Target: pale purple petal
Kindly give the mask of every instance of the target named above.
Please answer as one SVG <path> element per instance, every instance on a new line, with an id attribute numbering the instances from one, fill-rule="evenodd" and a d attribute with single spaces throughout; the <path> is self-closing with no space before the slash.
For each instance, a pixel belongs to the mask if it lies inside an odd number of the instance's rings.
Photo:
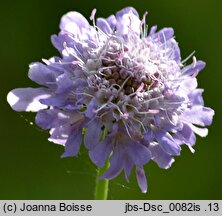
<path id="1" fill-rule="evenodd" d="M 68 98 L 66 94 L 56 94 L 58 95 L 54 95 L 50 97 L 44 99 L 40 99 L 40 102 L 45 105 L 50 106 L 58 107 L 60 106 L 64 106 L 66 104 L 67 98 Z"/>
<path id="2" fill-rule="evenodd" d="M 49 129 L 53 127 L 53 124 L 56 119 L 57 121 L 57 112 L 54 110 L 40 110 L 37 114 L 35 118 L 35 121 L 37 125 L 43 129 Z"/>
<path id="3" fill-rule="evenodd" d="M 153 25 L 150 29 L 149 36 L 153 37 L 152 36 L 156 33 L 157 28 L 156 24 L 154 27 Z"/>
<path id="4" fill-rule="evenodd" d="M 61 54 L 64 49 L 64 42 L 66 43 L 68 47 L 72 47 L 75 43 L 71 37 L 72 36 L 68 33 L 67 33 L 63 32 L 65 33 L 61 33 L 58 35 L 52 35 L 51 37 L 51 41 L 54 46 L 55 47 L 56 47 L 59 52 L 60 52 Z"/>
<path id="5" fill-rule="evenodd" d="M 124 161 L 124 166 L 125 178 L 129 183 L 129 177 L 132 169 L 134 165 L 134 162 L 128 157 L 126 157 Z"/>
<path id="6" fill-rule="evenodd" d="M 139 143 L 133 142 L 135 143 L 127 144 L 126 145 L 126 150 L 125 150 L 128 155 L 131 159 L 135 165 L 140 166 L 140 167 L 147 163 L 151 158 L 151 154 L 148 148 L 145 146 Z"/>
<path id="7" fill-rule="evenodd" d="M 201 106 L 195 106 L 191 108 L 192 109 L 185 112 L 184 111 L 183 117 L 184 121 L 194 124 L 196 124 L 202 126 L 207 126 L 211 124 L 212 123 L 212 119 L 214 115 L 214 111 L 210 108 Z"/>
<path id="8" fill-rule="evenodd" d="M 108 22 L 112 30 L 113 32 L 116 26 L 116 21 L 117 23 L 116 18 L 114 15 L 112 15 L 107 18 L 107 22 Z"/>
<path id="9" fill-rule="evenodd" d="M 145 174 L 144 169 L 139 167 L 136 167 L 136 175 L 138 184 L 143 193 L 146 193 L 147 191 L 147 180 Z"/>
<path id="10" fill-rule="evenodd" d="M 188 77 L 188 78 L 182 81 L 180 87 L 180 91 L 182 92 L 186 92 L 184 93 L 188 94 L 197 88 L 197 82 L 196 78 L 192 77 Z"/>
<path id="11" fill-rule="evenodd" d="M 196 63 L 192 63 L 192 64 L 185 67 L 183 69 L 181 72 L 182 74 L 191 76 L 194 75 L 196 76 L 201 70 L 205 67 L 206 63 L 202 61 L 197 61 Z"/>
<path id="12" fill-rule="evenodd" d="M 49 90 L 45 88 L 17 88 L 19 89 L 15 89 L 8 93 L 7 98 L 7 100 L 11 107 L 16 111 L 25 111 L 30 112 L 28 111 L 35 112 L 36 112 L 42 109 L 46 109 L 48 107 L 40 102 L 41 99 L 43 99 L 47 98 L 51 96 L 51 94 Z"/>
<path id="13" fill-rule="evenodd" d="M 72 124 L 76 121 L 81 118 L 81 115 L 78 113 L 72 112 L 72 114 L 71 115 L 61 111 L 62 110 L 51 109 L 47 109 L 49 110 L 40 110 L 37 114 L 35 120 L 36 124 L 42 128 L 45 129 L 55 128 L 61 126 L 65 124 Z"/>
<path id="14" fill-rule="evenodd" d="M 149 149 L 151 152 L 152 156 L 152 160 L 156 162 L 160 168 L 168 169 L 172 164 L 174 162 L 174 158 L 169 154 L 164 151 L 160 146 L 160 145 L 156 143 L 156 144 L 154 143 L 150 145 Z"/>
<path id="15" fill-rule="evenodd" d="M 139 17 L 139 15 L 135 8 L 131 7 L 127 7 L 121 10 L 116 13 L 116 17 L 117 19 L 121 19 L 123 16 L 127 14 L 132 13 L 136 16 Z"/>
<path id="16" fill-rule="evenodd" d="M 51 70 L 45 65 L 41 63 L 32 63 L 30 66 L 29 72 L 28 75 L 30 79 L 41 85 L 50 87 L 55 88 L 56 86 L 56 78 L 55 73 Z"/>
<path id="17" fill-rule="evenodd" d="M 191 124 L 190 125 L 190 126 L 194 132 L 195 133 L 202 137 L 206 137 L 208 134 L 208 129 L 207 128 L 203 128 L 197 127 Z"/>
<path id="18" fill-rule="evenodd" d="M 174 32 L 173 28 L 164 28 L 157 33 L 159 38 L 161 39 L 159 40 L 163 43 L 166 43 L 166 41 L 172 38 L 174 34 Z"/>
<path id="19" fill-rule="evenodd" d="M 148 129 L 144 134 L 144 140 L 148 142 L 152 142 L 153 140 L 153 133 L 151 129 Z"/>
<path id="20" fill-rule="evenodd" d="M 107 34 L 111 34 L 113 32 L 109 24 L 106 19 L 102 18 L 98 18 L 96 22 L 96 24 L 98 27 L 100 29 Z"/>
<path id="21" fill-rule="evenodd" d="M 189 94 L 189 98 L 193 103 L 195 105 L 203 105 L 204 103 L 203 99 L 202 94 L 204 90 L 202 89 L 196 89 Z"/>
<path id="22" fill-rule="evenodd" d="M 120 11 L 116 14 L 117 22 L 116 26 L 117 30 L 117 35 L 121 35 L 123 36 L 128 34 L 128 33 L 133 31 L 135 33 L 139 35 L 141 30 L 140 23 L 141 25 L 141 20 L 140 20 L 136 10 L 134 8 L 128 7 L 130 8 L 126 8 Z"/>
<path id="23" fill-rule="evenodd" d="M 181 61 L 181 58 L 180 49 L 178 45 L 178 44 L 174 38 L 170 38 L 172 39 L 168 40 L 166 46 L 172 49 L 171 53 L 172 52 L 171 56 L 172 54 L 172 59 L 175 60 L 179 65 Z"/>
<path id="24" fill-rule="evenodd" d="M 181 141 L 181 143 L 192 145 L 194 145 L 195 141 L 196 141 L 192 128 L 190 127 L 191 126 L 185 123 L 183 123 L 183 127 L 182 130 L 178 131 L 175 135 L 177 139 Z"/>
<path id="25" fill-rule="evenodd" d="M 113 153 L 110 159 L 110 166 L 106 172 L 99 177 L 99 179 L 113 179 L 115 177 L 122 171 L 124 163 L 123 158 L 123 152 L 119 149 L 116 148 Z"/>
<path id="26" fill-rule="evenodd" d="M 85 115 L 89 118 L 93 118 L 94 117 L 96 112 L 95 112 L 97 108 L 97 106 L 98 106 L 95 98 L 93 98 L 93 100 L 92 98 L 88 104 L 87 108 L 85 112 Z"/>
<path id="27" fill-rule="evenodd" d="M 56 93 L 59 94 L 66 92 L 69 92 L 74 86 L 74 84 L 72 80 L 70 80 L 69 76 L 66 74 L 61 74 L 61 75 L 57 77 L 57 84 L 58 86 L 56 90 Z"/>
<path id="28" fill-rule="evenodd" d="M 105 163 L 105 162 L 109 156 L 111 152 L 112 148 L 112 140 L 110 138 L 106 138 L 97 144 L 96 145 L 93 149 L 89 150 L 89 155 L 92 161 L 99 167 L 103 167 Z"/>
<path id="29" fill-rule="evenodd" d="M 60 24 L 60 28 L 62 31 L 69 32 L 75 35 L 77 34 L 81 34 L 82 29 L 85 28 L 89 29 L 89 24 L 88 22 L 83 15 L 77 12 L 73 11 L 74 12 L 69 12 L 62 17 L 61 20 Z"/>
<path id="30" fill-rule="evenodd" d="M 163 150 L 167 153 L 171 155 L 179 155 L 180 153 L 181 148 L 180 147 L 175 141 L 170 134 L 158 131 L 158 132 L 155 133 L 155 137 L 158 142 Z"/>
<path id="31" fill-rule="evenodd" d="M 78 128 L 79 129 L 75 128 L 71 131 L 71 133 L 65 144 L 65 151 L 62 155 L 61 157 L 63 158 L 66 157 L 76 156 L 78 154 L 82 140 L 82 129 Z"/>
<path id="32" fill-rule="evenodd" d="M 102 132 L 101 127 L 98 121 L 96 120 L 91 121 L 88 125 L 86 125 L 87 130 L 85 135 L 84 138 L 84 143 L 87 149 L 90 150 L 94 148 L 98 143 L 101 137 Z"/>
<path id="33" fill-rule="evenodd" d="M 71 125 L 62 125 L 64 126 L 59 126 L 55 128 L 51 128 L 49 132 L 51 136 L 48 139 L 49 141 L 54 143 L 57 144 L 62 145 L 64 146 L 72 130 L 73 129 L 69 126 Z"/>

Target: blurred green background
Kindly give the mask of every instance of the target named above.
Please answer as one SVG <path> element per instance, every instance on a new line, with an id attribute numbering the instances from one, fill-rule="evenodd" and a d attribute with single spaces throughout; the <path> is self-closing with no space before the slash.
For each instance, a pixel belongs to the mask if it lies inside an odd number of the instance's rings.
<path id="1" fill-rule="evenodd" d="M 176 161 L 169 170 L 162 170 L 155 164 L 151 162 L 145 166 L 149 187 L 147 194 L 142 194 L 136 183 L 134 170 L 131 175 L 130 183 L 126 183 L 123 174 L 110 182 L 109 199 L 222 199 L 222 150 L 221 133 L 222 129 L 221 118 L 221 92 L 221 72 L 222 30 L 221 1 L 215 0 L 188 0 L 184 1 L 172 0 L 137 0 L 114 1 L 58 0 L 49 1 L 41 0 L 17 0 L 13 1 L 0 1 L 0 21 L 1 25 L 0 46 L 1 75 L 0 80 L 0 114 L 1 118 L 0 141 L 0 199 L 93 199 L 96 169 L 89 159 L 83 146 L 78 157 L 74 158 L 60 159 L 64 148 L 47 141 L 48 133 L 31 124 L 34 118 L 34 113 L 15 113 L 6 102 L 6 95 L 12 88 L 35 86 L 27 77 L 29 63 L 53 56 L 58 54 L 57 50 L 50 44 L 50 35 L 59 32 L 58 26 L 61 16 L 68 11 L 75 10 L 80 12 L 88 18 L 93 8 L 97 7 L 97 16 L 106 17 L 126 6 L 134 6 L 142 16 L 145 10 L 149 11 L 148 22 L 149 26 L 158 24 L 159 29 L 163 27 L 172 26 L 175 31 L 176 39 L 179 43 L 183 58 L 187 57 L 192 51 L 196 49 L 196 57 L 207 62 L 207 66 L 204 71 L 200 73 L 198 79 L 200 87 L 205 89 L 204 96 L 206 106 L 212 107 L 216 112 L 213 124 L 209 129 L 209 136 L 204 139 L 198 137 L 195 148 L 197 153 L 193 154 L 185 147 L 183 147 L 181 156 L 176 158 Z"/>

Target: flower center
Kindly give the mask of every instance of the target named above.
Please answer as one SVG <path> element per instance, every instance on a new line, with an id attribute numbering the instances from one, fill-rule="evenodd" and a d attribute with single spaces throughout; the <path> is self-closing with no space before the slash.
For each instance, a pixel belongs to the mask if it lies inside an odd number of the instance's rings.
<path id="1" fill-rule="evenodd" d="M 87 68 L 90 72 L 89 81 L 90 85 L 97 89 L 101 88 L 108 88 L 113 87 L 121 91 L 125 95 L 130 95 L 137 92 L 145 92 L 156 87 L 161 79 L 161 77 L 158 71 L 158 67 L 147 57 L 150 50 L 149 46 L 141 39 L 136 36 L 123 43 L 119 37 L 110 36 L 110 38 L 98 49 L 97 53 L 98 57 L 95 59 L 89 59 L 87 62 Z"/>

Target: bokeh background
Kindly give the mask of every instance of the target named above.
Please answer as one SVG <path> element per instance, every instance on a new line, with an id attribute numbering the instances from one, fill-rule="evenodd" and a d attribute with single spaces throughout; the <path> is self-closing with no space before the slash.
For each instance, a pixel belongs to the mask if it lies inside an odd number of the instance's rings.
<path id="1" fill-rule="evenodd" d="M 149 26 L 157 24 L 159 28 L 171 26 L 175 29 L 176 39 L 179 43 L 183 58 L 187 57 L 192 51 L 196 50 L 196 57 L 207 62 L 206 68 L 198 75 L 199 87 L 205 88 L 204 97 L 206 106 L 212 107 L 216 112 L 213 124 L 209 129 L 209 136 L 204 139 L 198 137 L 195 148 L 197 153 L 193 154 L 185 147 L 183 147 L 181 156 L 176 158 L 176 161 L 169 170 L 163 170 L 151 161 L 145 168 L 148 179 L 149 189 L 147 194 L 142 194 L 136 183 L 134 170 L 131 175 L 130 183 L 126 183 L 123 174 L 110 182 L 109 199 L 222 199 L 222 144 L 221 137 L 222 133 L 221 110 L 222 101 L 221 96 L 222 90 L 222 73 L 221 69 L 222 61 L 221 53 L 222 49 L 222 25 L 221 0 L 188 0 L 184 1 L 172 0 L 141 0 L 103 1 L 97 0 L 91 1 L 83 0 L 79 1 L 75 0 L 29 0 L 17 0 L 13 1 L 0 1 L 0 60 L 1 64 L 0 91 L 0 199 L 93 199 L 96 172 L 96 168 L 89 159 L 86 151 L 83 146 L 78 157 L 62 159 L 60 157 L 64 148 L 47 141 L 48 132 L 43 131 L 36 126 L 32 124 L 35 114 L 31 113 L 15 113 L 6 102 L 6 95 L 13 88 L 20 87 L 37 86 L 27 78 L 29 63 L 53 56 L 58 54 L 57 50 L 50 44 L 50 35 L 58 32 L 60 17 L 65 13 L 71 10 L 79 11 L 88 18 L 93 8 L 97 7 L 97 16 L 106 17 L 126 6 L 134 6 L 142 16 L 146 9 L 149 13 L 148 20 Z"/>

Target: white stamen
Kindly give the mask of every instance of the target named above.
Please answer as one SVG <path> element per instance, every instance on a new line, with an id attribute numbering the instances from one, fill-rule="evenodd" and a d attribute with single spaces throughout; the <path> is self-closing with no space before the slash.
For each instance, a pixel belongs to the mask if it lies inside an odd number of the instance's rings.
<path id="1" fill-rule="evenodd" d="M 182 59 L 181 64 L 185 63 L 185 62 L 191 58 L 195 53 L 195 51 L 193 51 L 190 55 L 183 60 Z"/>
<path id="2" fill-rule="evenodd" d="M 162 33 L 164 41 L 164 48 L 166 51 L 167 47 L 166 38 L 164 32 L 164 30 Z M 165 55 L 167 54 L 165 53 L 164 53 Z"/>
<path id="3" fill-rule="evenodd" d="M 143 101 L 144 105 L 146 103 L 152 102 L 150 101 L 154 101 L 165 97 L 163 95 L 155 98 L 153 98 Z"/>
<path id="4" fill-rule="evenodd" d="M 192 68 L 195 68 L 197 63 L 197 60 L 195 56 L 193 56 L 193 63 Z"/>
<path id="5" fill-rule="evenodd" d="M 95 7 L 92 11 L 90 18 L 90 20 L 95 22 L 95 15 L 97 11 Z"/>
<path id="6" fill-rule="evenodd" d="M 87 93 L 82 92 L 84 93 L 80 93 L 72 92 L 73 94 L 78 95 L 83 95 L 93 98 L 94 96 Z"/>
<path id="7" fill-rule="evenodd" d="M 191 152 L 194 153 L 195 153 L 195 149 L 193 149 L 191 145 L 187 145 Z"/>
<path id="8" fill-rule="evenodd" d="M 128 126 L 127 126 L 125 121 L 123 121 L 125 127 L 128 135 L 129 135 L 130 138 L 132 138 L 128 128 Z"/>
<path id="9" fill-rule="evenodd" d="M 159 112 L 159 110 L 149 109 L 149 113 L 154 114 L 160 113 Z"/>
<path id="10" fill-rule="evenodd" d="M 148 14 L 147 10 L 144 14 L 140 24 L 140 28 L 142 28 L 142 27 L 146 22 L 146 17 Z"/>
<path id="11" fill-rule="evenodd" d="M 63 46 L 66 51 L 68 55 L 69 54 L 76 58 L 77 59 L 82 63 L 84 63 L 82 59 L 78 57 L 76 53 L 75 54 L 74 50 L 72 50 L 68 47 L 66 41 L 65 43 L 64 41 Z"/>
<path id="12" fill-rule="evenodd" d="M 152 114 L 156 114 L 151 112 L 153 111 L 149 112 L 151 111 L 144 112 L 146 111 L 143 112 L 139 111 L 136 107 L 130 104 L 127 103 L 125 104 L 131 107 L 136 110 L 136 113 L 143 115 Z"/>

